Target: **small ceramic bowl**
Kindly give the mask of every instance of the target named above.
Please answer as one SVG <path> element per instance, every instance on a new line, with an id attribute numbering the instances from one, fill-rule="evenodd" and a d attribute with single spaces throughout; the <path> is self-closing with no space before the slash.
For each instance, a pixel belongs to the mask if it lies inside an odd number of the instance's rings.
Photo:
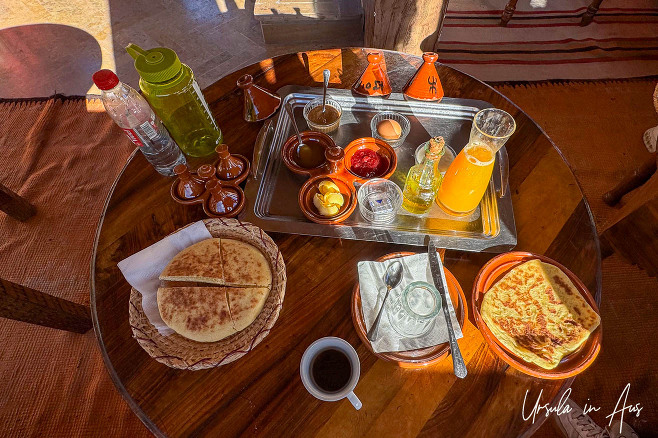
<path id="1" fill-rule="evenodd" d="M 401 114 L 391 111 L 384 111 L 376 114 L 371 120 L 371 130 L 373 138 L 380 139 L 386 142 L 394 148 L 398 147 L 403 144 L 410 131 L 410 122 L 408 118 Z M 397 139 L 387 139 L 379 135 L 377 128 L 380 122 L 385 120 L 393 120 L 399 123 L 402 130 L 400 137 Z"/>
<path id="2" fill-rule="evenodd" d="M 345 147 L 345 157 L 344 159 L 345 167 L 351 174 L 355 176 L 355 180 L 361 183 L 373 178 L 382 178 L 387 179 L 393 174 L 397 166 L 397 156 L 395 150 L 387 143 L 383 140 L 370 137 L 364 137 L 352 141 Z M 351 171 L 351 161 L 354 153 L 362 149 L 370 149 L 385 157 L 389 162 L 388 168 L 380 174 L 374 175 L 371 177 L 363 177 Z"/>
<path id="3" fill-rule="evenodd" d="M 323 224 L 337 224 L 347 219 L 355 209 L 357 204 L 356 199 L 356 191 L 353 185 L 343 180 L 330 175 L 319 175 L 309 179 L 302 187 L 299 192 L 298 199 L 299 205 L 304 215 L 310 220 L 316 223 Z M 340 192 L 343 196 L 345 202 L 339 211 L 337 215 L 329 217 L 321 215 L 313 203 L 313 198 L 319 191 L 318 185 L 325 180 L 329 180 L 334 182 L 338 187 Z"/>
<path id="4" fill-rule="evenodd" d="M 368 221 L 375 224 L 384 224 L 392 222 L 395 218 L 403 202 L 403 194 L 398 185 L 393 182 L 386 179 L 378 178 L 374 178 L 365 182 L 358 190 L 357 195 L 359 210 L 360 214 Z"/>
<path id="5" fill-rule="evenodd" d="M 326 164 L 326 159 L 318 166 L 311 168 L 302 167 L 298 162 L 297 152 L 298 140 L 296 135 L 292 135 L 284 144 L 282 150 L 282 157 L 285 164 L 292 172 L 305 176 L 309 176 L 318 174 L 322 171 Z M 302 142 L 319 144 L 325 150 L 332 147 L 336 147 L 334 141 L 327 135 L 323 133 L 312 131 L 305 131 L 301 133 Z"/>
<path id="6" fill-rule="evenodd" d="M 334 131 L 339 127 L 342 114 L 342 108 L 338 102 L 328 97 L 326 99 L 326 105 L 330 106 L 338 111 L 338 119 L 333 123 L 324 125 L 315 123 L 308 119 L 308 115 L 311 110 L 322 105 L 322 96 L 307 103 L 304 108 L 303 115 L 310 129 L 324 133 L 330 133 Z"/>

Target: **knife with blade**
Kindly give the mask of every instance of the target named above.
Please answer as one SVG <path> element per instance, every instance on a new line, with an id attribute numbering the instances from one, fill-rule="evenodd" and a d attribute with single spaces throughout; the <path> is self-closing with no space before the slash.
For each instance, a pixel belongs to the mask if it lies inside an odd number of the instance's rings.
<path id="1" fill-rule="evenodd" d="M 428 252 L 431 272 L 434 283 L 441 296 L 443 303 L 442 307 L 449 335 L 449 341 L 453 363 L 454 373 L 459 378 L 464 378 L 467 374 L 467 369 L 459 348 L 451 321 L 447 304 L 447 283 L 444 270 L 436 248 L 431 241 L 428 246 Z"/>

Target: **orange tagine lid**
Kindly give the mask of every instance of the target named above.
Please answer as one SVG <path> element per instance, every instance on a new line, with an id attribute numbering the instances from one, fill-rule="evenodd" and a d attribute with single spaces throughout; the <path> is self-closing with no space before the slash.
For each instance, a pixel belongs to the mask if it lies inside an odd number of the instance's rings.
<path id="1" fill-rule="evenodd" d="M 352 90 L 356 93 L 368 96 L 388 96 L 392 91 L 388 76 L 383 67 L 384 57 L 381 52 L 372 52 L 367 55 L 368 65 L 360 77 L 353 86 Z"/>
<path id="2" fill-rule="evenodd" d="M 429 101 L 438 101 L 442 99 L 444 93 L 435 64 L 438 59 L 438 54 L 433 52 L 427 52 L 422 55 L 423 63 L 406 86 L 404 90 L 404 95 L 410 98 L 415 99 Z"/>

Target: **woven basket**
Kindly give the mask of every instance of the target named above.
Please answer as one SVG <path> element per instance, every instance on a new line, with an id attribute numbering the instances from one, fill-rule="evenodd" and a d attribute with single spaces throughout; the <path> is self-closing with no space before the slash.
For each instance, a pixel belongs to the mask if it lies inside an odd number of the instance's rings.
<path id="1" fill-rule="evenodd" d="M 133 288 L 130 295 L 129 310 L 129 320 L 132 330 L 133 336 L 144 350 L 157 361 L 173 368 L 191 370 L 205 369 L 224 365 L 239 359 L 250 351 L 266 337 L 278 318 L 284 298 L 286 285 L 286 270 L 282 255 L 273 240 L 259 228 L 249 223 L 241 222 L 236 219 L 205 219 L 204 223 L 213 237 L 234 239 L 246 242 L 259 249 L 270 263 L 272 275 L 272 288 L 260 314 L 252 324 L 243 330 L 220 341 L 209 343 L 197 342 L 183 337 L 176 333 L 166 336 L 161 335 L 158 331 L 148 320 L 142 309 L 140 293 Z"/>

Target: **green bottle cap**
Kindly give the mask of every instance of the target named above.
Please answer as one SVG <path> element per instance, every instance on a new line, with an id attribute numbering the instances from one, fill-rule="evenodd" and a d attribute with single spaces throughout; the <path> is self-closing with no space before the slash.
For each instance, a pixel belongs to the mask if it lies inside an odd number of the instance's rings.
<path id="1" fill-rule="evenodd" d="M 126 51 L 135 59 L 134 66 L 141 77 L 147 82 L 156 83 L 168 81 L 177 75 L 181 69 L 182 65 L 176 53 L 172 49 L 161 47 L 145 50 L 136 45 L 131 43 L 126 47 Z"/>

